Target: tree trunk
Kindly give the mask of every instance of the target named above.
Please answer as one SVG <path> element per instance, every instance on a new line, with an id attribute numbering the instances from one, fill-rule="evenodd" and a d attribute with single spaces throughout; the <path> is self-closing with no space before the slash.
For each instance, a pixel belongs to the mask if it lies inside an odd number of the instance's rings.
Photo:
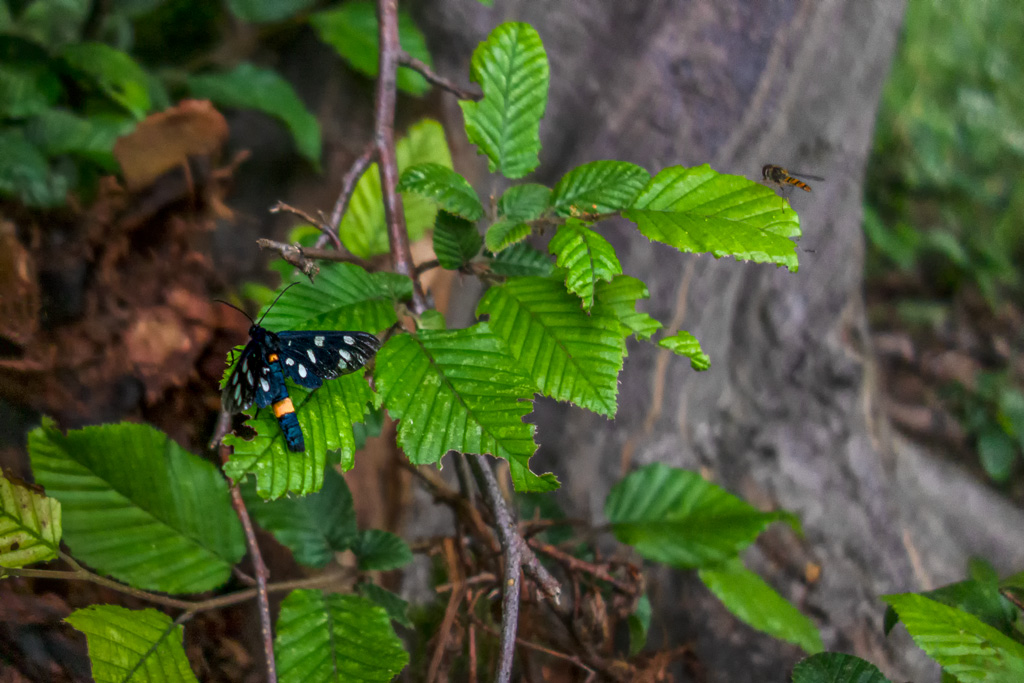
<path id="1" fill-rule="evenodd" d="M 610 232 L 626 273 L 642 276 L 652 291 L 645 309 L 674 331 L 693 331 L 713 360 L 711 370 L 698 375 L 684 361 L 648 344 L 632 344 L 622 377 L 619 414 L 614 421 L 548 402 L 537 408 L 541 444 L 535 471 L 553 470 L 562 479 L 568 512 L 598 518 L 609 487 L 633 467 L 655 461 L 705 471 L 713 480 L 762 508 L 786 508 L 801 516 L 806 537 L 775 527 L 745 556 L 748 564 L 817 621 L 828 649 L 854 653 L 879 665 L 893 680 L 934 679 L 935 669 L 904 635 L 883 636 L 881 593 L 924 589 L 963 578 L 967 556 L 982 553 L 1004 571 L 1024 564 L 1023 516 L 960 471 L 894 441 L 880 412 L 862 297 L 861 187 L 879 96 L 892 58 L 904 5 L 896 0 L 824 0 L 753 2 L 746 0 L 554 3 L 503 0 L 490 10 L 470 3 L 436 0 L 415 8 L 441 73 L 464 78 L 472 48 L 502 20 L 529 21 L 540 33 L 551 61 L 551 92 L 542 130 L 542 166 L 536 180 L 550 184 L 577 164 L 600 159 L 627 159 L 655 172 L 666 165 L 710 163 L 716 170 L 756 178 L 766 162 L 825 176 L 809 194 L 791 197 L 803 228 L 800 272 L 678 252 L 648 241 L 624 221 Z M 692 576 L 659 569 L 650 575 L 655 616 L 651 644 L 692 643 L 710 681 L 785 681 L 800 652 L 738 623 Z M 455 164 L 485 173 L 484 163 L 469 150 Z M 462 118 L 452 103 L 448 125 L 457 131 Z"/>

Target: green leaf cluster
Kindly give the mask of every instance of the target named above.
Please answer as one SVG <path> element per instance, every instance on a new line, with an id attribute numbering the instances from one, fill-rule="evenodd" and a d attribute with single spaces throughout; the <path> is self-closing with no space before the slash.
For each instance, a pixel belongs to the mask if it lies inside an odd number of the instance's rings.
<path id="1" fill-rule="evenodd" d="M 633 472 L 613 487 L 606 500 L 605 514 L 617 539 L 634 548 L 647 559 L 683 569 L 698 569 L 701 580 L 732 613 L 750 626 L 797 645 L 811 653 L 821 652 L 823 646 L 815 625 L 761 578 L 743 566 L 738 554 L 753 542 L 768 525 L 776 521 L 786 521 L 798 527 L 795 517 L 785 512 L 760 512 L 741 499 L 705 480 L 697 473 L 654 463 Z"/>
<path id="2" fill-rule="evenodd" d="M 198 53 L 213 49 L 225 17 L 216 3 L 169 3 L 158 0 L 137 0 L 91 8 L 87 2 L 48 2 L 16 3 L 0 19 L 0 198 L 12 198 L 30 207 L 49 208 L 64 204 L 70 192 L 92 192 L 100 175 L 118 172 L 112 152 L 115 139 L 132 131 L 136 123 L 148 114 L 169 107 L 174 100 L 189 97 L 209 100 L 219 107 L 253 109 L 277 119 L 287 127 L 300 154 L 319 170 L 322 151 L 321 130 L 318 121 L 285 78 L 269 67 L 243 62 L 195 73 L 189 70 Z M 357 0 L 309 15 L 313 0 L 228 0 L 225 7 L 238 21 L 258 23 L 309 22 L 317 36 L 357 71 L 374 78 L 377 72 L 377 18 L 373 0 Z M 404 10 L 399 12 L 400 43 L 405 52 L 429 65 L 432 61 L 422 33 Z M 414 95 L 424 95 L 431 87 L 420 74 L 404 66 L 398 72 L 398 88 Z M 414 155 L 405 165 L 427 161 L 450 165 L 446 146 L 442 155 Z M 409 223 L 414 234 L 431 226 L 432 214 Z M 411 214 L 428 210 L 412 201 Z M 179 30 L 167 32 L 169 24 Z"/>
<path id="3" fill-rule="evenodd" d="M 0 479 L 0 567 L 19 567 L 55 557 L 60 541 L 94 569 L 139 589 L 178 593 L 205 592 L 223 585 L 244 552 L 241 527 L 229 501 L 226 482 L 211 464 L 186 452 L 151 426 L 126 423 L 91 427 L 62 434 L 49 419 L 30 435 L 29 447 L 34 473 L 49 495 L 7 478 Z M 385 531 L 357 529 L 352 496 L 342 476 L 331 466 L 320 475 L 325 484 L 315 495 L 265 502 L 250 484 L 243 488 L 243 496 L 254 520 L 292 551 L 296 561 L 311 567 L 324 567 L 338 551 L 352 550 L 365 570 L 397 569 L 411 561 L 411 551 L 402 539 Z M 294 593 L 286 600 L 277 627 L 282 659 L 305 667 L 307 650 L 294 647 L 291 637 L 304 627 L 312 634 L 332 620 L 340 630 L 333 637 L 361 642 L 360 656 L 348 651 L 334 653 L 335 667 L 353 674 L 366 665 L 362 655 L 371 655 L 369 671 L 389 672 L 385 681 L 403 668 L 408 658 L 389 624 L 391 618 L 407 624 L 403 601 L 387 591 L 365 583 L 367 599 L 354 596 L 323 596 L 314 590 Z M 182 647 L 182 627 L 160 612 L 101 605 L 75 611 L 66 621 L 87 636 L 94 677 L 98 680 L 121 680 L 129 671 L 145 679 L 195 681 Z M 297 603 L 325 613 L 302 624 Z"/>

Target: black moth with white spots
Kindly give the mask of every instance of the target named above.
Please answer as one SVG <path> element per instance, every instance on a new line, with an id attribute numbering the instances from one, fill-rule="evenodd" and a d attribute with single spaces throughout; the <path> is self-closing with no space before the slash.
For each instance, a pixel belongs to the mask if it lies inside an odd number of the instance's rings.
<path id="1" fill-rule="evenodd" d="M 375 335 L 357 331 L 289 331 L 274 333 L 254 323 L 249 330 L 250 340 L 242 352 L 238 362 L 222 393 L 222 403 L 225 411 L 235 413 L 249 408 L 254 402 L 260 409 L 280 400 L 279 396 L 287 397 L 287 390 L 275 367 L 298 385 L 313 390 L 318 388 L 327 380 L 356 371 L 368 362 L 382 345 Z"/>

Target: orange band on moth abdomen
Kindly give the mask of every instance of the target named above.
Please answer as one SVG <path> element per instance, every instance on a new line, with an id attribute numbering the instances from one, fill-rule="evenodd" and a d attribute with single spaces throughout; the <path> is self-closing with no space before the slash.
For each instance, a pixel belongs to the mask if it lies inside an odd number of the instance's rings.
<path id="1" fill-rule="evenodd" d="M 274 362 L 278 360 L 279 358 L 278 354 L 274 353 L 270 353 L 267 357 L 268 362 Z"/>
<path id="2" fill-rule="evenodd" d="M 275 403 L 272 405 L 276 418 L 281 418 L 283 415 L 296 412 L 295 411 L 291 398 L 287 397 Z"/>

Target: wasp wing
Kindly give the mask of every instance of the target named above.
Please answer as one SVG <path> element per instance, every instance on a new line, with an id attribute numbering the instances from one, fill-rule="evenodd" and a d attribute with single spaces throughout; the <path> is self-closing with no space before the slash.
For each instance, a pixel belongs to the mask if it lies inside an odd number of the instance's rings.
<path id="1" fill-rule="evenodd" d="M 228 413 L 238 413 L 251 407 L 254 402 L 260 407 L 265 407 L 271 403 L 270 386 L 270 367 L 264 357 L 262 346 L 251 340 L 243 350 L 235 367 L 224 387 L 222 394 L 222 407 Z"/>
<path id="2" fill-rule="evenodd" d="M 282 366 L 286 375 L 299 385 L 311 389 L 319 388 L 323 381 L 353 372 L 364 366 L 375 354 L 382 344 L 376 336 L 365 332 L 347 331 L 290 331 L 278 333 Z"/>

